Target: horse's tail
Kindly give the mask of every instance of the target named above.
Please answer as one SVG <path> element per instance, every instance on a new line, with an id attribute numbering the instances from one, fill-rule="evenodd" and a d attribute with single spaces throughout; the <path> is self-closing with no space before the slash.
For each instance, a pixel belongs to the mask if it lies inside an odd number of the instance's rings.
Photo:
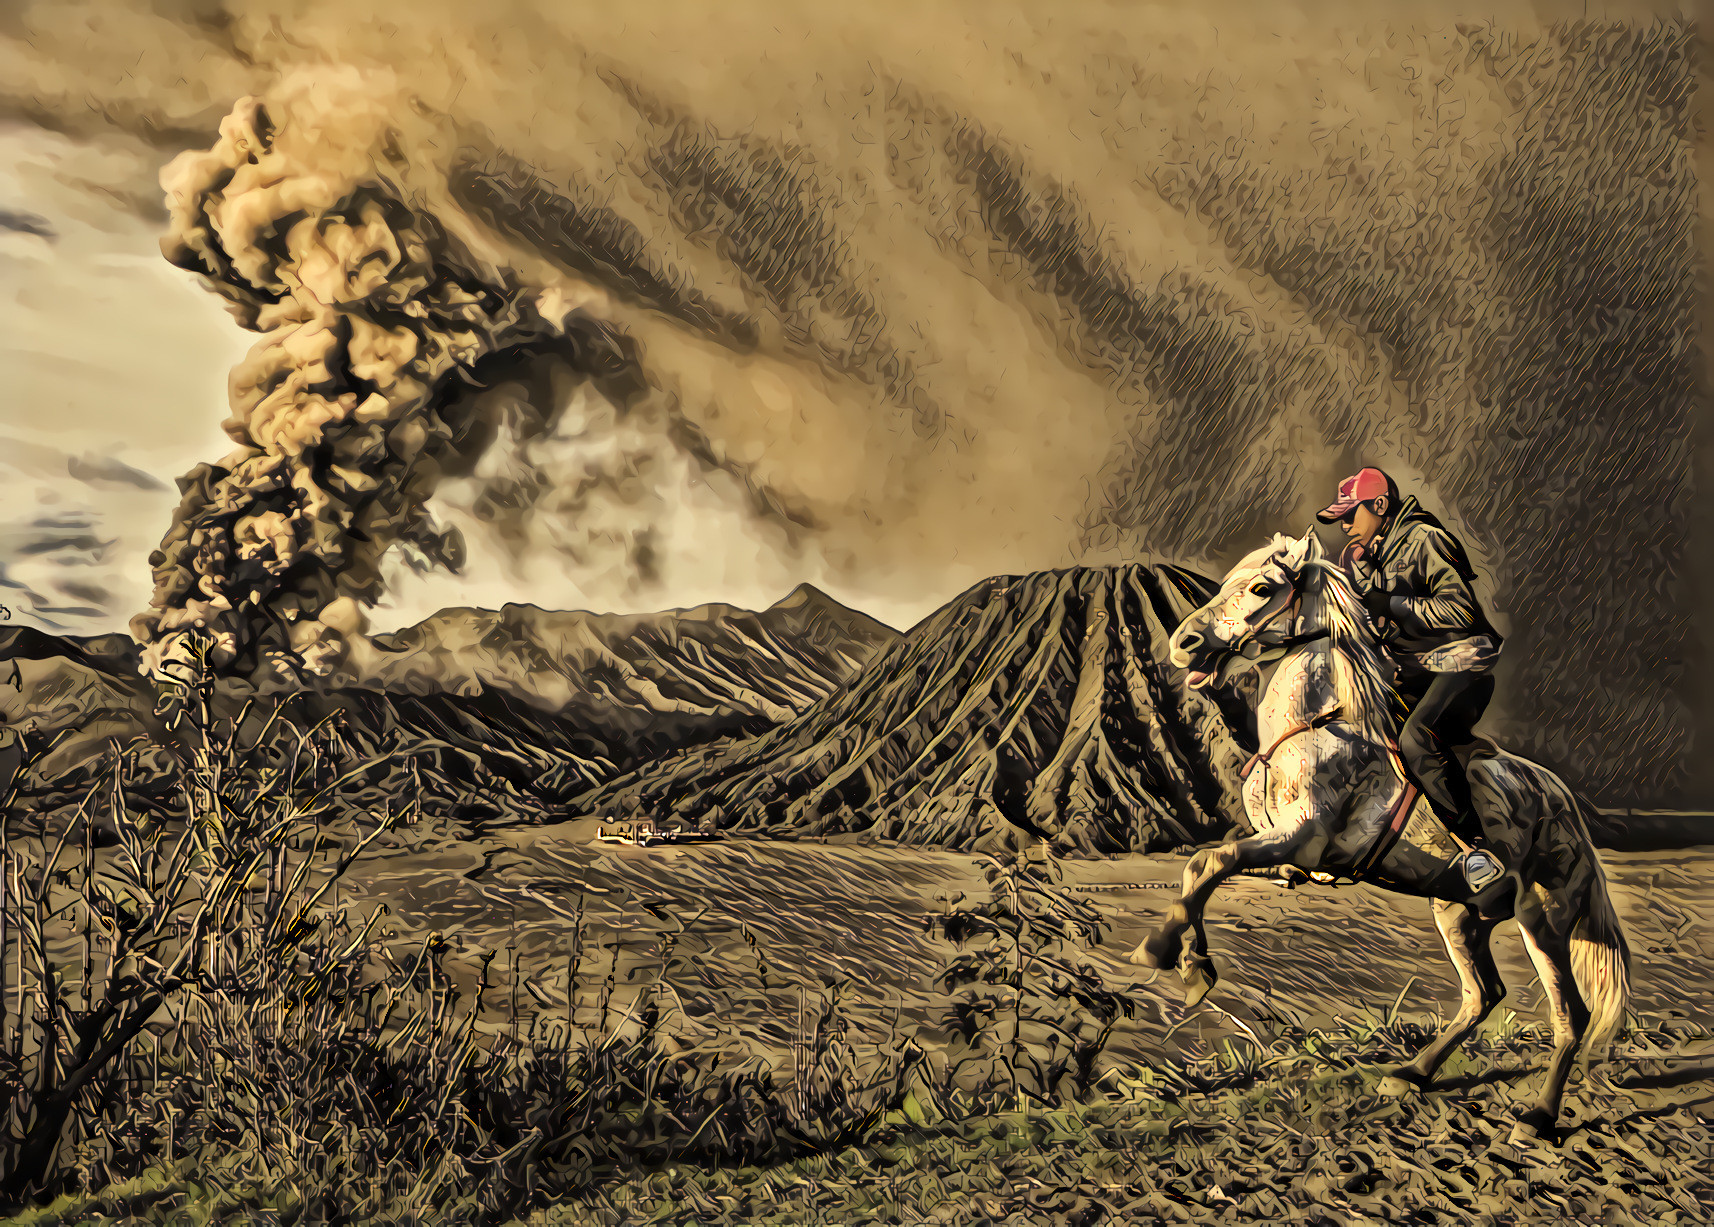
<path id="1" fill-rule="evenodd" d="M 1626 1020 L 1631 995 L 1629 947 L 1610 894 L 1604 870 L 1588 831 L 1588 824 L 1579 813 L 1584 849 L 1592 870 L 1586 893 L 1583 914 L 1577 919 L 1570 934 L 1569 954 L 1577 989 L 1590 1013 L 1582 1048 L 1583 1062 L 1601 1061 Z"/>

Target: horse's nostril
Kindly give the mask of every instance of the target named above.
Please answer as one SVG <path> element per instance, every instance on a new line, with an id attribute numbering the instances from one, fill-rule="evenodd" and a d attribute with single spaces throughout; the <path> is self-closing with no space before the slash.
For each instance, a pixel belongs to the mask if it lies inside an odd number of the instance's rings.
<path id="1" fill-rule="evenodd" d="M 1201 646 L 1203 642 L 1203 636 L 1198 632 L 1181 633 L 1178 639 L 1178 647 L 1185 651 L 1191 651 Z"/>

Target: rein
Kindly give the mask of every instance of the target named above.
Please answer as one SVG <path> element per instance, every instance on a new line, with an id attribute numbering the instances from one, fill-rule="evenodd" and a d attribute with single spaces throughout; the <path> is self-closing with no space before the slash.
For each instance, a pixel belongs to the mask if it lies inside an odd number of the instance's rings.
<path id="1" fill-rule="evenodd" d="M 1348 871 L 1339 871 L 1335 876 L 1350 875 L 1350 881 L 1366 881 L 1381 868 L 1408 825 L 1422 792 L 1405 768 L 1395 738 L 1382 735 L 1381 743 L 1402 786 L 1389 809 L 1379 832 Z M 1258 767 L 1267 768 L 1278 751 L 1293 739 L 1345 720 L 1343 708 L 1337 703 L 1330 709 L 1298 723 L 1281 733 L 1266 749 L 1250 757 L 1238 773 L 1240 781 L 1248 781 Z M 1264 644 L 1252 636 L 1234 653 L 1252 662 L 1269 665 L 1295 649 L 1333 636 L 1330 626 L 1318 630 L 1291 634 L 1273 644 Z M 1256 626 L 1251 636 L 1259 634 L 1288 612 L 1300 618 L 1303 594 L 1301 590 Z M 1264 779 L 1260 803 L 1266 815 L 1269 791 Z M 1445 828 L 1459 846 L 1469 850 L 1464 841 Z"/>
<path id="2" fill-rule="evenodd" d="M 1352 871 L 1352 881 L 1364 880 L 1378 869 L 1401 836 L 1420 794 L 1420 789 L 1405 770 L 1396 741 L 1389 737 L 1386 741 L 1386 749 L 1403 787 L 1387 815 L 1387 821 L 1374 842 L 1358 860 Z M 1247 780 L 1257 767 L 1268 767 L 1274 754 L 1291 739 L 1341 721 L 1342 708 L 1336 703 L 1332 708 L 1286 730 L 1265 750 L 1251 757 L 1239 773 L 1240 780 Z M 1275 644 L 1265 646 L 1250 659 L 1279 659 L 1297 647 L 1326 638 L 1331 639 L 1331 631 L 1325 627 L 1317 631 L 1296 633 Z M 1301 613 L 1301 592 L 1298 597 L 1274 613 L 1257 628 L 1258 633 L 1289 608 Z M 1468 851 L 1468 846 L 1454 834 L 1453 839 Z M 1253 638 L 1245 647 L 1258 646 Z"/>
<path id="3" fill-rule="evenodd" d="M 1339 707 L 1335 707 L 1314 717 L 1309 721 L 1296 724 L 1278 737 L 1266 750 L 1253 756 L 1240 771 L 1240 779 L 1247 779 L 1257 766 L 1269 765 L 1272 757 L 1285 743 L 1306 732 L 1317 730 L 1340 720 L 1342 713 Z"/>
<path id="4" fill-rule="evenodd" d="M 1288 652 L 1297 647 L 1323 639 L 1331 639 L 1331 632 L 1324 628 L 1316 631 L 1295 634 L 1275 644 L 1260 645 L 1262 650 L 1257 653 L 1257 657 L 1273 651 Z M 1254 639 L 1245 648 L 1258 643 Z M 1250 660 L 1256 657 L 1245 657 Z M 1241 649 L 1240 656 L 1245 653 Z"/>
<path id="5" fill-rule="evenodd" d="M 1301 616 L 1301 593 L 1297 593 L 1292 599 L 1262 621 L 1237 653 L 1246 660 L 1257 661 L 1271 653 L 1278 653 L 1282 656 L 1297 647 L 1332 636 L 1327 628 L 1311 632 L 1302 632 L 1291 635 L 1275 644 L 1262 644 L 1254 637 L 1273 623 L 1281 614 L 1291 611 L 1294 619 Z"/>

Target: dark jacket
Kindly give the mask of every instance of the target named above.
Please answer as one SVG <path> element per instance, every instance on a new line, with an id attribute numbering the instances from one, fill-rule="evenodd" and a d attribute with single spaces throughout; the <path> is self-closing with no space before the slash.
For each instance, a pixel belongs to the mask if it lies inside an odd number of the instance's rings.
<path id="1" fill-rule="evenodd" d="M 1480 636 L 1488 637 L 1496 653 L 1503 640 L 1488 618 L 1474 591 L 1475 572 L 1462 545 L 1435 516 L 1423 510 L 1414 498 L 1405 499 L 1394 517 L 1361 557 L 1349 548 L 1344 559 L 1360 590 L 1379 586 L 1392 593 L 1381 637 L 1394 656 L 1417 657 L 1451 643 Z"/>

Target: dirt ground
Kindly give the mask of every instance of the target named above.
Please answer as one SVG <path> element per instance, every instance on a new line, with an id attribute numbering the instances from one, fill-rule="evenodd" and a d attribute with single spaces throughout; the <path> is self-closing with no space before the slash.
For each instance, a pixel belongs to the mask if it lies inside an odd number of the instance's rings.
<path id="1" fill-rule="evenodd" d="M 1113 1034 L 1100 1093 L 1054 1105 L 943 1111 L 914 1093 L 860 1140 L 833 1151 L 752 1165 L 618 1164 L 583 1195 L 542 1205 L 529 1221 L 542 1227 L 683 1223 L 792 1225 L 874 1222 L 1030 1227 L 1043 1223 L 1700 1223 L 1714 1220 L 1714 1008 L 1714 846 L 1672 852 L 1603 854 L 1633 951 L 1635 1027 L 1595 1076 L 1573 1080 L 1554 1144 L 1522 1147 L 1509 1137 L 1515 1115 L 1536 1098 L 1547 1050 L 1540 999 L 1514 924 L 1500 926 L 1495 947 L 1512 995 L 1477 1038 L 1451 1057 L 1434 1092 L 1397 1099 L 1381 1094 L 1381 1070 L 1419 1048 L 1457 997 L 1426 903 L 1360 887 L 1287 889 L 1253 878 L 1229 883 L 1210 909 L 1210 943 L 1224 977 L 1205 1005 L 1187 1015 L 1176 976 L 1143 974 L 1124 957 L 1173 902 L 1185 856 L 1054 862 L 1061 888 L 1091 902 L 1111 925 L 1106 942 L 1085 952 L 1110 987 L 1130 987 L 1140 1006 Z M 854 843 L 735 841 L 652 849 L 596 843 L 590 821 L 461 839 L 427 824 L 393 833 L 356 863 L 336 902 L 350 914 L 386 904 L 385 930 L 402 946 L 441 936 L 457 981 L 473 989 L 490 961 L 483 1025 L 496 1032 L 533 1018 L 564 1019 L 568 988 L 579 1027 L 622 1030 L 641 991 L 657 984 L 680 1011 L 656 1032 L 666 1045 L 734 1035 L 794 1085 L 794 1044 L 826 981 L 845 981 L 844 1011 L 857 1047 L 913 1038 L 934 1060 L 959 1051 L 946 1020 L 951 997 L 937 976 L 959 953 L 927 920 L 989 893 L 983 857 Z M 195 1170 L 63 1205 L 35 1222 L 149 1221 L 165 1190 L 188 1207 L 208 1194 Z"/>
<path id="2" fill-rule="evenodd" d="M 604 993 L 613 1009 L 660 974 L 663 950 L 676 955 L 667 976 L 691 1014 L 746 1022 L 786 1044 L 792 1034 L 798 989 L 829 977 L 849 980 L 854 1024 L 861 1030 L 914 1024 L 932 1028 L 946 999 L 933 980 L 956 951 L 924 925 L 930 914 L 986 891 L 980 856 L 848 843 L 737 841 L 650 849 L 598 843 L 592 821 L 511 830 L 478 841 L 426 840 L 412 831 L 358 865 L 350 881 L 359 900 L 387 902 L 400 939 L 445 933 L 469 975 L 482 951 L 499 951 L 498 969 L 520 965 L 534 989 L 517 1000 L 521 1011 L 564 1006 L 568 962 L 576 958 L 579 908 L 584 920 L 577 1007 L 586 1026 Z M 1457 1006 L 1456 978 L 1439 942 L 1427 903 L 1362 886 L 1282 888 L 1267 881 L 1240 878 L 1222 888 L 1210 909 L 1210 943 L 1223 978 L 1205 1007 L 1187 1022 L 1176 976 L 1150 977 L 1124 958 L 1173 901 L 1186 857 L 1140 855 L 1101 861 L 1058 860 L 1063 887 L 1092 900 L 1112 925 L 1109 939 L 1088 952 L 1109 983 L 1136 985 L 1145 1007 L 1116 1032 L 1110 1055 L 1117 1062 L 1201 1055 L 1246 1030 L 1267 1042 L 1283 1028 L 1386 1015 L 1430 1025 Z M 1603 854 L 1633 953 L 1634 1012 L 1654 1027 L 1692 1036 L 1714 1029 L 1714 846 L 1667 852 Z M 1514 923 L 1496 932 L 1495 952 L 1512 993 L 1488 1026 L 1504 1026 L 1508 1009 L 1523 1023 L 1544 1021 L 1540 994 Z"/>

